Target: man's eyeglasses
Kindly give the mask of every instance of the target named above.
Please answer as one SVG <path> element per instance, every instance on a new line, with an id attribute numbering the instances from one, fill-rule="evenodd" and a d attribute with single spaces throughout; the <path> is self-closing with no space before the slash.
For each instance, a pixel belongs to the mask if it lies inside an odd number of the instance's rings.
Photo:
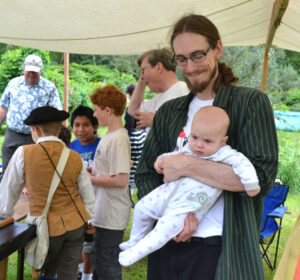
<path id="1" fill-rule="evenodd" d="M 211 46 L 209 46 L 207 50 L 205 52 L 201 51 L 197 51 L 191 54 L 190 57 L 186 57 L 181 55 L 175 56 L 174 54 L 173 61 L 177 63 L 177 65 L 182 66 L 186 66 L 187 64 L 188 59 L 190 59 L 193 63 L 198 64 L 204 63 L 206 56 L 211 48 Z"/>

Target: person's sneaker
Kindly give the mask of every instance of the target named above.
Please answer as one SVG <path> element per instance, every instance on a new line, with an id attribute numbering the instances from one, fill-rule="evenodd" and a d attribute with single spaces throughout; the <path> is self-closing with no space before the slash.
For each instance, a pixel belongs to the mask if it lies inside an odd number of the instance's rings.
<path id="1" fill-rule="evenodd" d="M 81 280 L 82 276 L 82 272 L 80 270 L 78 273 L 78 280 Z"/>

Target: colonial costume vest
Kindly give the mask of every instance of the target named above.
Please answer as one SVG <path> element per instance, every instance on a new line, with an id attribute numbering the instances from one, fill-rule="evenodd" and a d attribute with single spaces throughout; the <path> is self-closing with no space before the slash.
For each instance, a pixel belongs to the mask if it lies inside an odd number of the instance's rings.
<path id="1" fill-rule="evenodd" d="M 35 216 L 40 216 L 46 204 L 50 185 L 55 171 L 48 157 L 42 147 L 38 144 L 24 146 L 24 166 L 25 182 L 29 195 L 30 215 Z M 48 214 L 48 220 L 49 236 L 56 236 L 64 234 L 64 233 L 81 227 L 84 223 L 77 210 L 62 182 L 60 182 L 54 195 Z M 79 154 L 71 150 L 65 169 L 62 175 L 62 179 L 81 214 L 85 221 L 89 220 L 89 216 L 78 192 L 77 181 L 83 166 L 81 158 Z M 41 142 L 48 152 L 55 166 L 57 165 L 63 147 L 60 142 L 50 141 Z"/>

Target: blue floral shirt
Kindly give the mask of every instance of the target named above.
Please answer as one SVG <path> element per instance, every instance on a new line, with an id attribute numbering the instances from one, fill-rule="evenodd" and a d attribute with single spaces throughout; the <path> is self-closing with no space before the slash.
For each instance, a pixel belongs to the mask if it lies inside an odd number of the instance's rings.
<path id="1" fill-rule="evenodd" d="M 20 76 L 11 80 L 8 84 L 2 96 L 0 101 L 0 105 L 8 109 L 7 115 L 6 117 L 7 121 L 7 125 L 10 129 L 19 133 L 30 134 L 30 128 L 22 122 L 28 117 L 28 116 L 32 110 L 38 107 L 49 105 L 58 109 L 61 110 L 62 106 L 58 92 L 54 84 L 42 77 L 40 77 L 39 83 L 35 85 L 31 86 L 27 84 L 24 76 Z"/>

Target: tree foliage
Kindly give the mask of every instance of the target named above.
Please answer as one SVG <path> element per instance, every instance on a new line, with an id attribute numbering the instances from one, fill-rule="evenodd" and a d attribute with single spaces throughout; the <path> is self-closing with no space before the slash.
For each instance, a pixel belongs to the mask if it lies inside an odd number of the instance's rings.
<path id="1" fill-rule="evenodd" d="M 71 63 L 69 73 L 69 99 L 68 97 L 69 111 L 71 112 L 79 105 L 91 105 L 88 97 L 96 87 L 103 86 L 107 84 L 113 84 L 125 91 L 126 87 L 129 83 L 135 83 L 136 81 L 135 77 L 128 71 L 121 71 L 115 67 L 103 65 L 82 65 L 75 63 Z M 55 83 L 62 100 L 64 100 L 64 66 L 56 63 L 54 64 L 51 63 L 50 53 L 47 51 L 36 50 L 18 47 L 14 47 L 2 53 L 0 67 L 0 92 L 2 94 L 7 84 L 12 78 L 23 75 L 23 63 L 26 56 L 30 54 L 36 54 L 42 57 L 44 66 L 42 72 L 42 76 Z M 59 59 L 60 55 L 59 53 L 55 53 L 57 59 Z"/>
<path id="2" fill-rule="evenodd" d="M 257 88 L 259 89 L 261 84 L 262 71 L 263 67 L 264 47 L 225 47 L 223 56 L 226 63 L 231 66 L 236 76 L 240 78 L 239 84 L 245 86 Z M 292 65 L 287 63 L 288 60 L 284 50 L 280 49 L 271 48 L 269 54 L 268 67 L 266 85 L 266 94 L 274 91 L 281 93 L 293 88 L 299 87 L 300 83 L 299 75 Z"/>
<path id="3" fill-rule="evenodd" d="M 300 164 L 299 166 L 300 158 L 300 152 L 299 154 L 300 148 L 300 136 L 299 132 L 295 133 L 286 132 L 282 131 L 278 131 L 279 151 L 279 161 L 278 172 L 277 176 L 283 183 L 291 186 L 291 192 L 300 193 Z"/>
<path id="4" fill-rule="evenodd" d="M 269 96 L 273 104 L 281 105 L 284 104 L 288 106 L 293 102 L 293 104 L 300 104 L 300 99 L 296 99 L 300 96 L 294 93 L 300 86 L 300 79 L 298 71 L 294 69 L 293 65 L 289 63 L 289 60 L 284 50 L 280 49 L 271 48 L 269 54 L 268 67 L 266 83 L 266 92 Z M 263 65 L 264 47 L 225 47 L 224 50 L 223 58 L 226 63 L 231 66 L 235 75 L 240 78 L 239 85 L 260 89 Z M 288 96 L 293 95 L 292 99 Z"/>
<path id="5" fill-rule="evenodd" d="M 135 82 L 139 77 L 139 69 L 136 63 L 137 56 L 111 56 L 70 54 L 70 89 L 71 93 L 69 103 L 72 108 L 80 102 L 85 102 L 86 96 L 93 88 L 102 84 L 112 83 L 120 87 L 124 90 L 127 84 L 131 82 Z M 299 73 L 300 57 L 297 53 L 281 49 L 271 48 L 269 55 L 268 69 L 266 85 L 266 92 L 269 96 L 273 104 L 280 106 L 284 105 L 296 110 L 300 110 L 300 101 L 299 96 L 300 80 Z M 0 70 L 0 89 L 1 93 L 10 79 L 17 76 L 22 75 L 22 67 L 23 61 L 26 55 L 32 53 L 41 55 L 45 66 L 42 75 L 46 78 L 55 79 L 60 93 L 62 94 L 63 90 L 63 54 L 56 52 L 50 52 L 17 47 L 13 47 L 8 50 L 6 45 L 0 44 L 0 53 L 1 57 Z M 233 70 L 236 76 L 240 78 L 239 85 L 257 88 L 260 88 L 262 73 L 264 51 L 264 47 L 224 47 L 223 59 Z M 150 99 L 154 94 L 147 90 L 145 97 Z M 180 80 L 184 79 L 178 68 L 176 74 Z"/>
<path id="6" fill-rule="evenodd" d="M 130 74 L 122 72 L 116 69 L 110 69 L 106 66 L 98 65 L 80 65 L 76 63 L 70 63 L 69 80 L 69 110 L 72 112 L 77 106 L 82 105 L 91 105 L 90 101 L 88 97 L 92 92 L 95 88 L 109 84 L 114 84 L 125 92 L 126 86 L 130 83 L 135 83 L 136 81 L 134 77 Z M 63 100 L 64 78 L 64 69 L 62 65 L 56 65 L 50 67 L 46 74 L 48 79 L 54 81 Z"/>
<path id="7" fill-rule="evenodd" d="M 299 74 L 300 72 L 300 56 L 298 52 L 287 50 L 285 50 L 286 55 L 288 59 L 288 62 L 292 65 L 294 69 L 298 71 Z"/>

